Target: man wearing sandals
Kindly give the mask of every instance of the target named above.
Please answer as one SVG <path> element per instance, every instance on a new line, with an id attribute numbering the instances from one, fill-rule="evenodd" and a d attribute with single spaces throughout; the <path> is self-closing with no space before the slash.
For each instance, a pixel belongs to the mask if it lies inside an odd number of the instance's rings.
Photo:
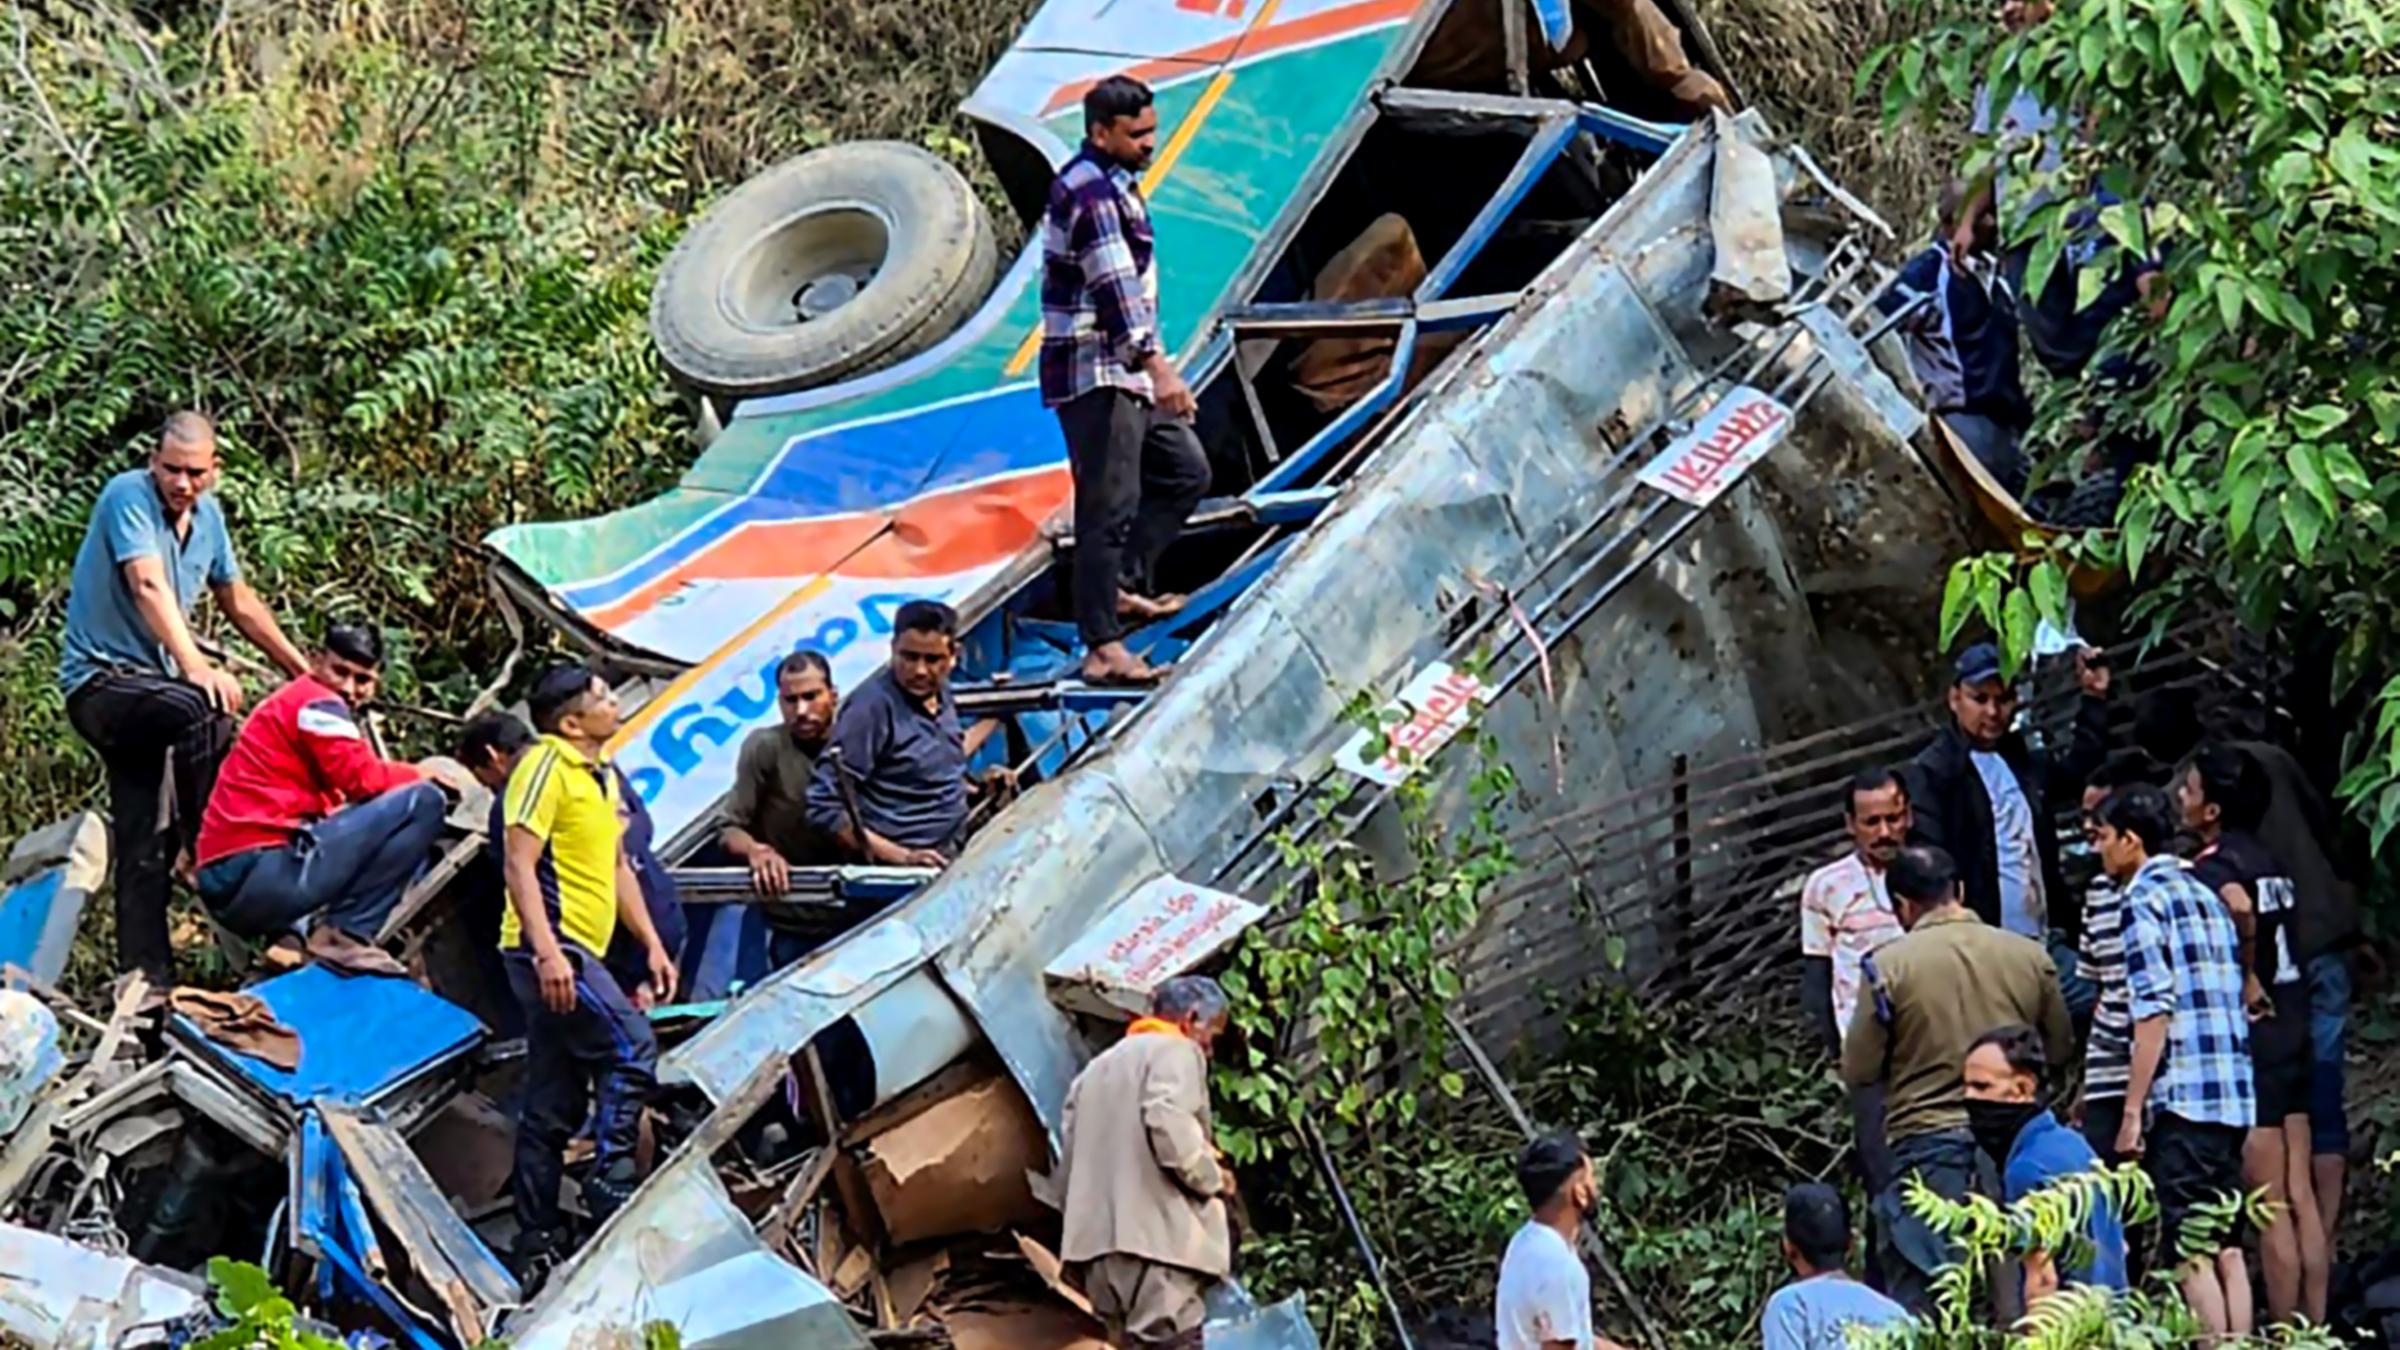
<path id="1" fill-rule="evenodd" d="M 1153 568 L 1210 485 L 1208 458 L 1192 426 L 1196 399 L 1160 346 L 1154 235 L 1138 176 L 1153 158 L 1158 120 L 1150 89 L 1126 76 L 1101 80 L 1083 98 L 1088 137 L 1052 182 L 1043 227 L 1042 323 L 1038 367 L 1042 399 L 1059 417 L 1075 486 L 1073 595 L 1076 620 L 1086 651 L 1081 674 L 1090 684 L 1146 684 L 1161 674 L 1122 642 L 1128 624 L 1161 618 L 1181 608 L 1182 596 L 1154 595 Z"/>

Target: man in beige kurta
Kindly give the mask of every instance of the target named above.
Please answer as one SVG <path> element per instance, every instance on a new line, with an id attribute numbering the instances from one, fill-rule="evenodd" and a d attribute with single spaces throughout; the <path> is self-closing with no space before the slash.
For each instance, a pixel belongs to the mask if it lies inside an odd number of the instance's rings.
<path id="1" fill-rule="evenodd" d="M 1062 1258 L 1107 1325 L 1112 1344 L 1132 1350 L 1195 1350 L 1200 1343 L 1204 1291 L 1231 1272 L 1231 1244 L 1226 1205 L 1234 1186 L 1211 1141 L 1207 1078 L 1208 1049 L 1227 1021 L 1227 1000 L 1220 986 L 1203 976 L 1171 979 L 1155 993 L 1152 1015 L 1135 1021 L 1121 1041 L 1095 1058 L 1073 1082 L 1066 1101 L 1058 1182 L 1063 1216 Z"/>

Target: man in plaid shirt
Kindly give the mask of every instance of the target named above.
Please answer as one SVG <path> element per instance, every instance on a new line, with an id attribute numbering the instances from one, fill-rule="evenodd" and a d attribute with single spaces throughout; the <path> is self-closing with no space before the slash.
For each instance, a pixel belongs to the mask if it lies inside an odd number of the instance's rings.
<path id="1" fill-rule="evenodd" d="M 2203 1243 L 2185 1240 L 2184 1225 L 2199 1206 L 2242 1193 L 2242 1144 L 2256 1112 L 2239 940 L 2230 911 L 2168 851 L 2179 817 L 2161 790 L 2140 785 L 2116 790 L 2100 804 L 2093 834 L 2104 867 L 2123 889 L 2123 941 L 2134 1044 L 2117 1153 L 2141 1158 L 2158 1194 L 2166 1252 L 2182 1262 L 2179 1280 L 2188 1304 L 2216 1336 L 2249 1334 L 2253 1324 L 2251 1287 L 2237 1223 Z"/>
<path id="2" fill-rule="evenodd" d="M 1153 232 L 1137 175 L 1152 159 L 1158 121 L 1150 89 L 1127 76 L 1100 80 L 1083 98 L 1088 139 L 1055 176 L 1045 213 L 1039 382 L 1044 403 L 1056 410 L 1066 442 L 1075 489 L 1074 611 L 1086 652 L 1081 674 L 1093 684 L 1147 684 L 1162 674 L 1122 644 L 1129 621 L 1157 620 L 1180 609 L 1184 597 L 1152 594 L 1157 559 L 1178 534 L 1210 483 L 1208 459 L 1192 425 L 1195 397 L 1160 347 Z"/>

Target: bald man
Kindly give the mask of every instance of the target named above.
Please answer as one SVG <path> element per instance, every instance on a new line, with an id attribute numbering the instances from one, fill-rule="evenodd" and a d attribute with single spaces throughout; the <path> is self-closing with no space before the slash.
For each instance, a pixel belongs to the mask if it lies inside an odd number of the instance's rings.
<path id="1" fill-rule="evenodd" d="M 110 792 L 119 970 L 141 969 L 156 986 L 171 982 L 174 962 L 166 924 L 169 875 L 179 852 L 190 847 L 244 698 L 239 680 L 207 659 L 195 640 L 189 617 L 203 588 L 239 632 L 291 677 L 305 673 L 310 665 L 243 579 L 213 489 L 219 470 L 214 426 L 201 414 L 184 410 L 167 418 L 145 466 L 115 475 L 102 488 L 76 558 L 67 606 L 60 675 L 69 722 L 104 761 Z"/>

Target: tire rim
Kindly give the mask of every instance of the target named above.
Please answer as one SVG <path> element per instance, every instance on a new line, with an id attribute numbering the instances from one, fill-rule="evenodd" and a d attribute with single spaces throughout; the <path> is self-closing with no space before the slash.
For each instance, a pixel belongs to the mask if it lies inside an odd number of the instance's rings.
<path id="1" fill-rule="evenodd" d="M 760 334 L 779 334 L 831 317 L 870 286 L 889 255 L 893 225 L 887 216 L 861 201 L 822 203 L 788 216 L 756 236 L 726 268 L 719 289 L 718 306 L 728 320 L 741 329 Z"/>

